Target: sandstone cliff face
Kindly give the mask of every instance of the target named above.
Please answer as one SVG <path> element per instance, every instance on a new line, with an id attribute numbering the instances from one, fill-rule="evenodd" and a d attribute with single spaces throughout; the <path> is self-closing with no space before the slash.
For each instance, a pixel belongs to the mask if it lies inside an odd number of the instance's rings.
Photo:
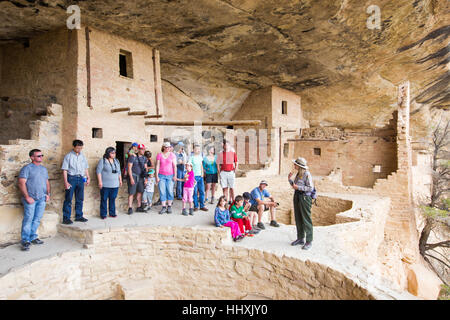
<path id="1" fill-rule="evenodd" d="M 271 85 L 275 85 L 300 93 L 306 118 L 311 119 L 311 125 L 332 125 L 348 127 L 380 127 L 387 123 L 395 107 L 396 85 L 405 80 L 411 81 L 412 105 L 412 140 L 420 140 L 427 132 L 428 124 L 433 110 L 448 108 L 450 99 L 448 66 L 449 58 L 448 38 L 450 34 L 450 6 L 447 0 L 377 0 L 381 15 L 381 29 L 368 29 L 366 22 L 373 13 L 366 13 L 372 1 L 344 0 L 303 1 L 285 0 L 204 0 L 154 1 L 134 0 L 81 2 L 57 0 L 27 1 L 16 0 L 0 2 L 0 40 L 4 43 L 18 40 L 24 42 L 31 35 L 65 25 L 68 15 L 65 10 L 71 4 L 77 3 L 81 9 L 82 23 L 146 43 L 161 50 L 162 78 L 169 81 L 197 103 L 208 119 L 230 118 L 251 90 Z"/>

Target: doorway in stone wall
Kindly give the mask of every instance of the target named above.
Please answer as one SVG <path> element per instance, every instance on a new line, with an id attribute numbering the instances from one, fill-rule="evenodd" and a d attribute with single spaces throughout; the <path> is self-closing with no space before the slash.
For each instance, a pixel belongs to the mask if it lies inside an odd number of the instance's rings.
<path id="1" fill-rule="evenodd" d="M 121 168 L 122 168 L 122 172 L 125 165 L 125 156 L 131 146 L 132 143 L 130 142 L 116 141 L 116 158 L 119 160 Z"/>

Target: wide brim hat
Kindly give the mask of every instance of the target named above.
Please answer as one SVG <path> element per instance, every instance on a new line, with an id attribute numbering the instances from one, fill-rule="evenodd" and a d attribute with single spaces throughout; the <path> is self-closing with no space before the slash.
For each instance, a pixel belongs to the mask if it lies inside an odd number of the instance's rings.
<path id="1" fill-rule="evenodd" d="M 293 162 L 293 163 L 298 166 L 302 168 L 306 169 L 310 168 L 307 166 L 307 162 L 305 158 L 300 157 L 291 161 Z"/>
<path id="2" fill-rule="evenodd" d="M 163 147 L 171 147 L 171 146 L 170 142 L 167 141 L 163 143 Z"/>

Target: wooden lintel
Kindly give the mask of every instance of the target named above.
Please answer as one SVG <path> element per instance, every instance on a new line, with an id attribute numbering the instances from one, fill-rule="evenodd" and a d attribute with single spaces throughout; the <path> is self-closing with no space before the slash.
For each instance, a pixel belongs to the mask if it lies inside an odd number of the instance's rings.
<path id="1" fill-rule="evenodd" d="M 147 115 L 143 117 L 147 119 L 150 118 L 160 118 L 163 116 L 161 114 L 157 114 L 155 115 Z"/>
<path id="2" fill-rule="evenodd" d="M 147 112 L 145 111 L 130 111 L 132 112 L 128 112 L 128 115 L 132 116 L 136 115 L 140 116 L 144 115 L 143 116 L 147 115 Z"/>
<path id="3" fill-rule="evenodd" d="M 179 126 L 193 126 L 197 125 L 208 126 L 256 126 L 261 125 L 261 120 L 246 120 L 224 121 L 176 121 L 166 120 L 164 121 L 146 121 L 144 125 L 156 125 Z"/>
<path id="4" fill-rule="evenodd" d="M 130 108 L 129 107 L 125 107 L 123 108 L 119 108 L 111 109 L 111 113 L 120 112 L 130 111 Z"/>

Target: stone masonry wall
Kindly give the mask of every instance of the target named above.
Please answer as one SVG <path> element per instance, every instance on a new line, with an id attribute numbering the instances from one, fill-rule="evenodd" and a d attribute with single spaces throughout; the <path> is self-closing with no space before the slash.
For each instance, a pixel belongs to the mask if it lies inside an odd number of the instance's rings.
<path id="1" fill-rule="evenodd" d="M 56 225 L 58 222 L 58 216 L 52 211 L 58 211 L 62 204 L 63 198 L 63 187 L 60 173 L 61 153 L 62 106 L 54 104 L 47 108 L 48 116 L 42 118 L 31 122 L 31 140 L 18 139 L 10 142 L 14 143 L 7 145 L 0 145 L 0 245 L 2 245 L 20 240 L 20 230 L 23 213 L 23 208 L 20 198 L 20 192 L 17 186 L 18 179 L 17 178 L 21 168 L 30 162 L 28 153 L 32 149 L 37 148 L 43 151 L 44 156 L 43 165 L 47 168 L 52 191 L 51 201 L 47 205 L 46 210 L 39 231 L 40 236 L 44 237 L 56 234 Z"/>
<path id="2" fill-rule="evenodd" d="M 231 240 L 229 230 L 213 229 L 197 229 L 166 227 L 139 227 L 99 231 L 94 235 L 93 244 L 87 249 L 73 251 L 37 261 L 11 271 L 0 279 L 0 299 L 111 299 L 120 298 L 121 292 L 119 284 L 126 280 L 141 280 L 144 286 L 150 281 L 153 285 L 155 299 L 241 299 L 249 295 L 263 296 L 272 299 L 374 299 L 372 295 L 339 272 L 320 264 L 265 252 L 259 250 L 235 247 L 230 245 Z"/>

